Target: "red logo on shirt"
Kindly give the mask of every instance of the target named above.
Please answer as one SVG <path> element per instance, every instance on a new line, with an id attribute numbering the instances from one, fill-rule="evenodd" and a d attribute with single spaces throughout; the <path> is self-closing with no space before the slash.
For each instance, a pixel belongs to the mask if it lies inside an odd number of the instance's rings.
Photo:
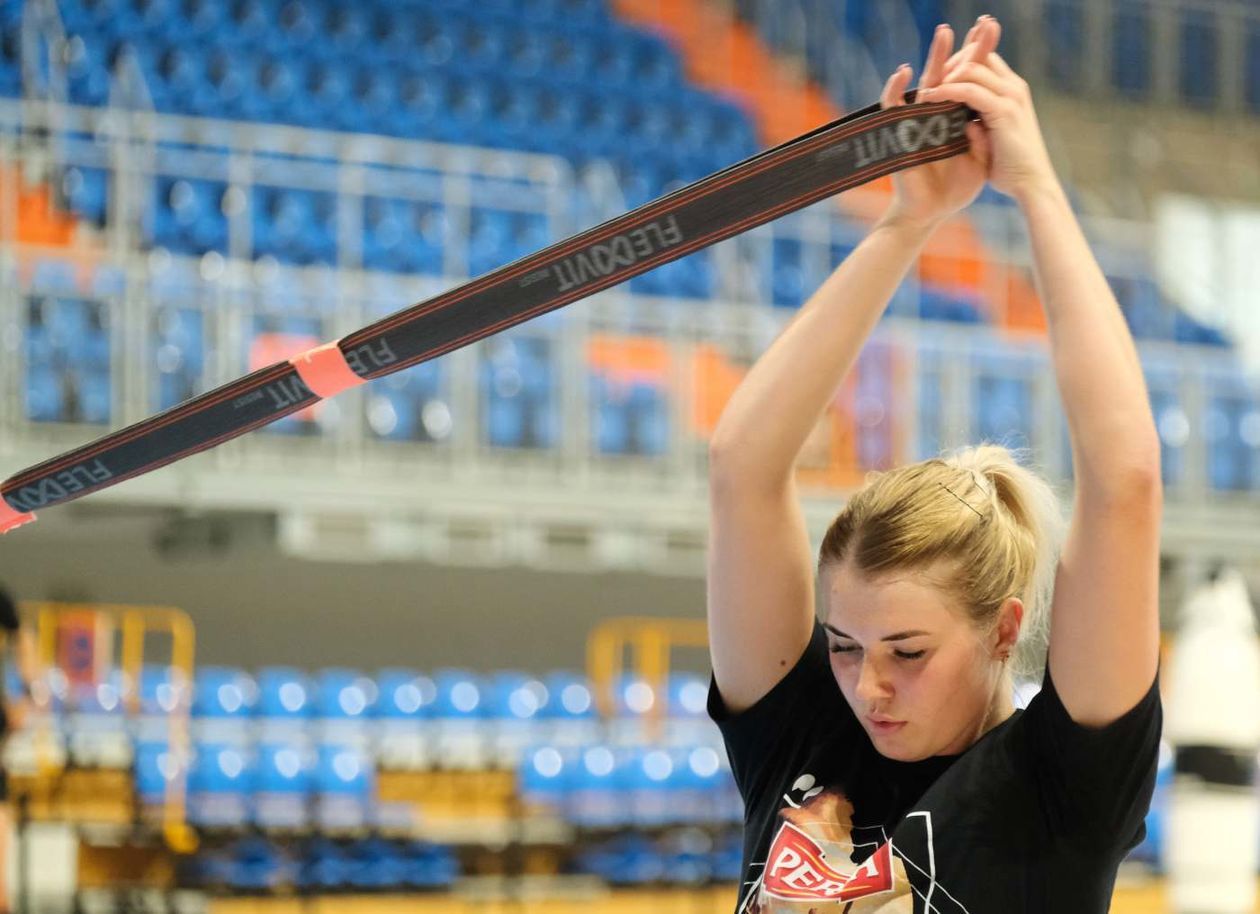
<path id="1" fill-rule="evenodd" d="M 847 901 L 890 890 L 894 886 L 890 844 L 886 842 L 851 875 L 842 874 L 827 863 L 822 847 L 791 823 L 784 823 L 771 845 L 763 881 L 764 890 L 772 896 L 786 900 L 808 900 Z"/>

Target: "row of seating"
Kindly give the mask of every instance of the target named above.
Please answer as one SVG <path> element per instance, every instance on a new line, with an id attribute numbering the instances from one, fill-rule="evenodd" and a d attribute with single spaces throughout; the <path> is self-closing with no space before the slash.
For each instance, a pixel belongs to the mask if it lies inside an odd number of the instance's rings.
<path id="1" fill-rule="evenodd" d="M 449 847 L 425 842 L 369 838 L 345 842 L 321 838 L 300 842 L 281 842 L 258 836 L 239 839 L 222 846 L 199 850 L 197 854 L 180 862 L 177 878 L 182 886 L 216 892 L 258 893 L 287 889 L 311 893 L 345 891 L 420 891 L 450 888 L 462 871 L 458 859 Z"/>
<path id="2" fill-rule="evenodd" d="M 65 0 L 58 7 L 67 29 L 112 30 L 122 34 L 163 35 L 193 39 L 264 40 L 278 31 L 298 40 L 317 37 L 342 47 L 357 48 L 396 33 L 409 21 L 435 18 L 454 23 L 470 19 L 467 6 L 459 0 L 408 0 L 392 3 L 374 0 L 350 7 L 328 0 L 237 0 L 227 3 L 203 0 Z M 476 19 L 502 19 L 524 27 L 608 29 L 614 25 L 602 0 L 486 0 L 478 5 Z M 11 4 L 5 19 L 20 19 L 20 4 Z"/>
<path id="3" fill-rule="evenodd" d="M 240 669 L 210 665 L 198 667 L 193 684 L 187 683 L 170 666 L 145 666 L 137 684 L 116 669 L 100 682 L 70 683 L 60 671 L 50 670 L 44 688 L 48 706 L 56 712 L 121 715 L 131 708 L 143 715 L 167 715 L 189 709 L 193 719 L 248 719 L 253 717 L 304 720 L 317 718 L 350 720 L 455 718 L 466 719 L 593 719 L 596 714 L 594 687 L 584 674 L 556 670 L 538 678 L 516 670 L 484 674 L 454 669 L 439 670 L 430 675 L 403 668 L 385 669 L 374 675 L 346 668 L 327 668 L 310 675 L 293 667 L 265 667 L 254 676 Z M 618 715 L 641 716 L 664 711 L 673 716 L 702 717 L 708 682 L 696 673 L 673 673 L 661 695 L 648 682 L 624 675 L 612 686 L 612 706 Z"/>
<path id="4" fill-rule="evenodd" d="M 1260 490 L 1260 395 L 1241 375 L 1225 373 L 1210 380 L 1197 439 L 1183 400 L 1182 378 L 1153 370 L 1148 376 L 1153 409 L 1160 434 L 1164 482 L 1172 487 L 1187 482 L 1186 451 L 1202 443 L 1209 487 L 1217 491 Z M 33 422 L 116 425 L 114 387 L 109 368 L 93 361 L 93 353 L 107 353 L 110 343 L 103 330 L 54 346 L 45 330 L 27 336 L 27 367 L 23 377 L 25 416 Z M 481 439 L 490 448 L 541 451 L 557 449 L 563 437 L 558 381 L 550 352 L 544 350 L 505 361 L 484 360 L 480 369 Z M 672 394 L 663 384 L 647 380 L 623 385 L 599 374 L 589 374 L 591 444 L 594 454 L 656 456 L 667 454 L 672 442 Z M 449 440 L 457 422 L 443 365 L 431 362 L 372 384 L 367 393 L 365 420 L 369 433 L 382 440 L 439 443 Z M 971 391 L 973 435 L 1022 447 L 1038 439 L 1033 380 L 1025 371 L 996 369 L 978 374 Z M 201 313 L 183 309 L 161 322 L 153 353 L 158 370 L 153 397 L 154 410 L 166 409 L 206 390 Z M 858 456 L 864 466 L 884 466 L 891 458 L 893 418 L 888 406 L 897 398 L 892 379 L 864 373 L 862 395 L 855 400 Z M 927 355 L 919 361 L 916 416 L 919 455 L 926 459 L 941 448 L 944 377 L 941 365 Z M 270 426 L 262 434 L 318 436 L 332 427 L 320 413 L 313 418 L 292 415 Z"/>
<path id="5" fill-rule="evenodd" d="M 298 843 L 251 836 L 213 849 L 203 850 L 182 865 L 178 878 L 182 885 L 209 890 L 248 893 L 294 890 L 307 892 L 417 890 L 449 888 L 461 874 L 458 858 L 447 848 L 428 843 L 373 838 L 342 842 L 321 838 Z M 682 886 L 736 881 L 740 872 L 742 845 L 739 832 L 728 830 L 715 835 L 695 829 L 676 829 L 657 836 L 626 834 L 586 844 L 576 852 L 572 865 L 575 872 L 596 876 L 613 886 L 673 885 Z"/>
<path id="6" fill-rule="evenodd" d="M 1181 4 L 1173 6 L 1141 0 L 1102 4 L 1106 85 L 1113 94 L 1136 103 L 1155 99 L 1158 70 L 1170 65 L 1166 55 L 1172 50 L 1177 63 L 1176 97 L 1185 106 L 1203 110 L 1219 109 L 1225 98 L 1225 83 L 1235 75 L 1224 71 L 1224 47 L 1241 31 L 1243 102 L 1252 112 L 1260 112 L 1260 14 L 1245 4 Z M 803 52 L 810 72 L 822 85 L 833 85 L 828 76 L 834 69 L 834 48 L 847 39 L 869 49 L 876 64 L 890 70 L 897 62 L 886 58 L 890 3 L 883 11 L 866 4 L 844 4 L 829 0 L 786 0 L 774 3 L 738 0 L 735 7 L 771 46 L 798 54 Z M 1016 0 L 994 0 L 985 4 L 970 4 L 975 13 L 990 12 L 1003 23 L 1002 54 L 1017 71 L 1034 56 L 1045 63 L 1045 80 L 1057 91 L 1076 95 L 1094 88 L 1086 83 L 1091 67 L 1086 57 L 1096 46 L 1088 39 L 1091 16 L 1097 17 L 1086 0 L 1048 0 L 1038 5 L 1039 18 L 1029 22 Z M 942 3 L 910 0 L 897 11 L 901 20 L 917 31 L 921 51 L 915 59 L 923 60 L 935 23 L 944 21 Z M 1172 47 L 1158 45 L 1158 17 L 1165 16 L 1171 30 Z"/>

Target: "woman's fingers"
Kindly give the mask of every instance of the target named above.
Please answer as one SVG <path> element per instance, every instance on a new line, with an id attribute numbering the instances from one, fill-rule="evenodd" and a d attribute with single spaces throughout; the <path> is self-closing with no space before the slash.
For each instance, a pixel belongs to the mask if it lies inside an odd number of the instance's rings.
<path id="1" fill-rule="evenodd" d="M 1018 75 L 1000 55 L 995 50 L 989 54 L 987 63 L 998 73 L 1005 77 L 1017 77 Z"/>
<path id="2" fill-rule="evenodd" d="M 886 82 L 880 97 L 881 108 L 886 109 L 904 104 L 904 94 L 912 75 L 912 70 L 908 64 L 902 64 L 893 73 Z"/>
<path id="3" fill-rule="evenodd" d="M 968 34 L 968 38 L 960 49 L 946 61 L 944 75 L 945 79 L 953 69 L 969 61 L 974 60 L 983 62 L 997 47 L 1001 34 L 1000 23 L 990 17 L 978 22 Z"/>
<path id="4" fill-rule="evenodd" d="M 1007 113 L 1007 107 L 1011 104 L 1010 100 L 977 83 L 969 82 L 946 82 L 935 88 L 923 91 L 920 95 L 924 101 L 938 102 L 947 101 L 959 102 L 967 105 L 980 114 L 990 128 L 994 121 Z"/>
<path id="5" fill-rule="evenodd" d="M 1014 97 L 1017 87 L 1011 80 L 1000 75 L 991 67 L 975 63 L 970 63 L 957 68 L 941 85 L 948 85 L 972 83 L 982 86 L 998 96 L 1007 97 Z"/>
<path id="6" fill-rule="evenodd" d="M 947 24 L 942 24 L 936 29 L 919 83 L 919 88 L 935 86 L 941 81 L 944 70 L 945 61 L 953 46 L 953 31 Z"/>

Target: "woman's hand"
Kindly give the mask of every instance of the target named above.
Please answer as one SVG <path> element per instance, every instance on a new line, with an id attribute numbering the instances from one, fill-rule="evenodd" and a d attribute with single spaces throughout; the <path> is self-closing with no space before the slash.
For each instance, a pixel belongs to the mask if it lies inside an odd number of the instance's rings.
<path id="1" fill-rule="evenodd" d="M 958 55 L 946 64 L 944 76 L 937 84 L 919 93 L 918 99 L 924 101 L 953 101 L 968 104 L 982 119 L 981 141 L 978 145 L 970 132 L 972 151 L 982 161 L 989 183 L 997 190 L 1021 201 L 1032 191 L 1057 187 L 1058 183 L 1035 113 L 1028 84 L 994 50 L 986 54 Z M 979 25 L 983 33 L 999 29 L 995 19 Z"/>
<path id="2" fill-rule="evenodd" d="M 965 127 L 972 149 L 966 154 L 900 171 L 893 175 L 894 199 L 884 220 L 931 227 L 972 203 L 983 188 L 987 176 L 989 155 L 983 128 L 973 121 Z M 937 27 L 919 83 L 918 99 L 922 100 L 925 90 L 938 87 L 946 76 L 968 61 L 984 59 L 997 45 L 1000 35 L 1000 25 L 988 16 L 980 18 L 967 35 L 962 48 L 951 57 L 954 45 L 953 31 L 946 23 Z M 885 85 L 880 101 L 882 109 L 904 105 L 904 95 L 913 74 L 908 64 L 894 72 Z"/>

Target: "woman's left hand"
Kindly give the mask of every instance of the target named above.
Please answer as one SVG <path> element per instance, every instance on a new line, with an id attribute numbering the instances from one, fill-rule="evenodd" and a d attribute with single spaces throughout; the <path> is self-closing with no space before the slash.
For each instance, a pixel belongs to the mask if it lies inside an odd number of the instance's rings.
<path id="1" fill-rule="evenodd" d="M 938 85 L 918 92 L 918 100 L 934 102 L 952 101 L 966 104 L 980 115 L 983 125 L 981 142 L 972 139 L 973 150 L 982 157 L 989 183 L 997 190 L 1021 201 L 1033 190 L 1057 187 L 1058 180 L 1045 145 L 1033 105 L 1029 85 L 994 51 L 985 55 L 956 55 L 946 66 L 943 78 Z"/>
<path id="2" fill-rule="evenodd" d="M 984 186 L 988 167 L 988 154 L 983 130 L 978 123 L 971 122 L 965 128 L 972 147 L 968 153 L 940 161 L 915 166 L 893 174 L 894 197 L 884 220 L 928 226 L 937 224 L 973 202 Z M 949 67 L 970 59 L 983 59 L 995 48 L 1000 37 L 1000 27 L 991 17 L 981 17 L 966 36 L 961 49 L 950 58 L 954 45 L 954 33 L 946 23 L 937 27 L 918 86 L 916 101 L 922 100 L 926 91 L 939 85 L 949 71 Z M 903 65 L 886 82 L 880 101 L 883 109 L 904 105 L 904 95 L 913 74 L 909 65 Z"/>

